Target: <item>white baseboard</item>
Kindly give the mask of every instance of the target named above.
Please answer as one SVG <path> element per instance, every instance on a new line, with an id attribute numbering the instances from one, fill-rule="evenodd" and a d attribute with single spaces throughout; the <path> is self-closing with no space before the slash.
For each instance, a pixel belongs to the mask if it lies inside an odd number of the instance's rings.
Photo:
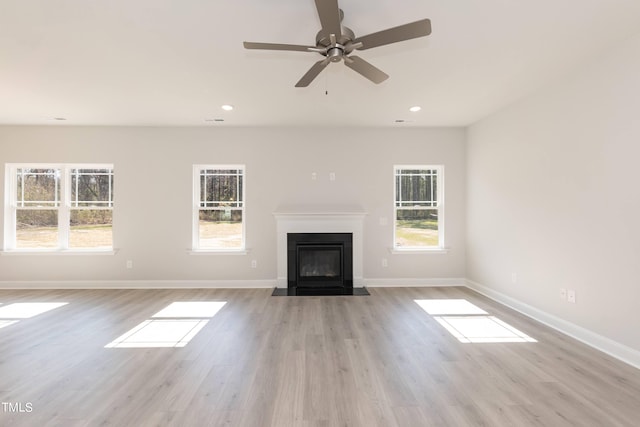
<path id="1" fill-rule="evenodd" d="M 276 280 L 141 280 L 87 281 L 73 280 L 71 281 L 0 281 L 0 289 L 115 289 L 158 289 L 221 288 L 272 288 L 276 286 Z"/>
<path id="2" fill-rule="evenodd" d="M 62 281 L 0 281 L 0 289 L 145 289 L 164 288 L 168 289 L 195 288 L 260 288 L 287 287 L 287 278 L 278 278 L 273 280 L 115 280 L 111 281 L 105 280 L 92 280 L 82 281 L 78 280 Z M 398 279 L 390 278 L 376 279 L 354 278 L 354 286 L 359 287 L 365 286 L 370 287 L 438 287 L 467 286 L 464 278 L 410 278 Z"/>
<path id="3" fill-rule="evenodd" d="M 463 278 L 410 278 L 385 278 L 383 279 L 364 279 L 364 286 L 371 287 L 443 287 L 466 286 L 466 280 Z"/>
<path id="4" fill-rule="evenodd" d="M 466 286 L 471 289 L 489 298 L 515 310 L 535 320 L 584 343 L 630 365 L 640 369 L 640 352 L 634 349 L 570 322 L 541 310 L 502 293 L 470 280 L 466 280 Z"/>

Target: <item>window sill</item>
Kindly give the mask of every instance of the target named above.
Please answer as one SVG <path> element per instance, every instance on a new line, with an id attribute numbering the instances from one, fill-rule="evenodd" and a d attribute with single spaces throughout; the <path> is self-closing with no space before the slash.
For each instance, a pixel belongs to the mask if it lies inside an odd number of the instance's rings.
<path id="1" fill-rule="evenodd" d="M 389 249 L 390 253 L 395 255 L 402 254 L 412 254 L 416 255 L 431 254 L 447 254 L 450 250 L 450 248 L 430 248 L 426 249 L 416 248 L 408 248 L 404 249 L 392 248 Z"/>
<path id="2" fill-rule="evenodd" d="M 20 249 L 18 250 L 6 250 L 0 251 L 0 255 L 5 256 L 21 256 L 25 255 L 30 256 L 57 256 L 78 255 L 101 256 L 105 255 L 110 256 L 114 255 L 119 251 L 116 249 L 95 249 L 79 250 L 75 249 L 71 250 L 67 249 L 63 250 L 58 249 L 50 250 L 30 250 Z"/>
<path id="3" fill-rule="evenodd" d="M 191 249 L 186 251 L 190 255 L 246 255 L 250 252 L 248 249 L 228 250 L 191 250 Z"/>

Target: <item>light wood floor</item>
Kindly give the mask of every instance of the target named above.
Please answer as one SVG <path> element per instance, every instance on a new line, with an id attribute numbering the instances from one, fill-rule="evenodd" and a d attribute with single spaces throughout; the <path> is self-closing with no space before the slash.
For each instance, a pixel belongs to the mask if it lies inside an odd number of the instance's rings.
<path id="1" fill-rule="evenodd" d="M 270 297 L 270 290 L 164 290 L 0 291 L 0 306 L 18 302 L 69 302 L 64 306 L 0 329 L 0 402 L 31 404 L 32 412 L 13 412 L 0 409 L 0 426 L 324 426 L 638 426 L 640 422 L 640 371 L 522 316 L 464 288 L 373 288 L 369 297 Z M 225 305 L 184 348 L 104 348 L 110 342 L 174 301 L 227 301 Z M 417 299 L 449 299 L 466 299 L 535 339 L 536 343 L 462 344 L 413 301 Z"/>

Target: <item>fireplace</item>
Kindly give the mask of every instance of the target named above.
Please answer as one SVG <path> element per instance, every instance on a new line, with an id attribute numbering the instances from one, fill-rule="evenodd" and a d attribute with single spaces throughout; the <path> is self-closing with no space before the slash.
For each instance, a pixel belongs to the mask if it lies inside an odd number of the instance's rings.
<path id="1" fill-rule="evenodd" d="M 363 275 L 363 221 L 366 213 L 361 207 L 349 205 L 297 206 L 285 205 L 280 207 L 273 213 L 276 220 L 277 284 L 272 294 L 276 296 L 321 295 L 370 295 L 364 286 Z M 334 264 L 336 260 L 340 260 L 340 267 L 329 270 L 325 264 Z M 298 257 L 301 252 L 305 268 L 298 268 Z"/>
<path id="2" fill-rule="evenodd" d="M 287 233 L 287 272 L 288 294 L 300 295 L 353 294 L 353 240 L 352 233 Z"/>

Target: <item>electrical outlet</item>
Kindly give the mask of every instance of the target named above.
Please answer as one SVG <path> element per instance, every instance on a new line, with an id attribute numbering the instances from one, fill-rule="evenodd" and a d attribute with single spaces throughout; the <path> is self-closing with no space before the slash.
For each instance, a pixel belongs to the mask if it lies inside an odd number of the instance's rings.
<path id="1" fill-rule="evenodd" d="M 128 269 L 132 269 L 133 267 L 133 261 L 131 260 L 127 260 L 126 263 L 126 268 Z"/>
<path id="2" fill-rule="evenodd" d="M 334 181 L 336 180 L 336 176 L 335 172 L 330 172 L 329 175 L 329 179 L 330 181 Z"/>
<path id="3" fill-rule="evenodd" d="M 385 258 L 383 258 L 382 261 L 382 267 L 386 267 L 384 268 L 388 267 L 388 260 Z"/>
<path id="4" fill-rule="evenodd" d="M 573 290 L 568 290 L 567 295 L 567 301 L 570 303 L 576 303 L 576 292 Z"/>
<path id="5" fill-rule="evenodd" d="M 317 174 L 316 172 L 312 172 L 311 175 L 311 179 L 315 181 L 316 179 L 317 181 Z"/>
<path id="6" fill-rule="evenodd" d="M 567 289 L 565 288 L 560 288 L 560 298 L 563 300 L 567 300 Z"/>
<path id="7" fill-rule="evenodd" d="M 252 260 L 251 263 L 251 268 L 257 268 L 257 260 Z"/>
<path id="8" fill-rule="evenodd" d="M 511 279 L 513 284 L 517 283 L 517 273 L 513 272 L 511 275 Z"/>

